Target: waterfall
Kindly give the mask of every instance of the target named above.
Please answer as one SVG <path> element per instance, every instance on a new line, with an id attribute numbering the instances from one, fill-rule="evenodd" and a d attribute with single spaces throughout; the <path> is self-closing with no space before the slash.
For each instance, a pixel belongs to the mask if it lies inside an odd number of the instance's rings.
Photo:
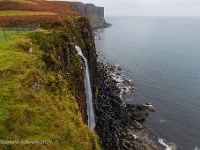
<path id="1" fill-rule="evenodd" d="M 91 88 L 90 79 L 88 64 L 87 60 L 84 56 L 81 50 L 78 46 L 75 46 L 75 48 L 78 54 L 79 55 L 83 58 L 85 65 L 84 81 L 85 88 L 86 98 L 87 108 L 88 122 L 88 126 L 92 129 L 90 130 L 94 130 L 95 126 L 94 108 L 93 107 L 92 92 Z"/>

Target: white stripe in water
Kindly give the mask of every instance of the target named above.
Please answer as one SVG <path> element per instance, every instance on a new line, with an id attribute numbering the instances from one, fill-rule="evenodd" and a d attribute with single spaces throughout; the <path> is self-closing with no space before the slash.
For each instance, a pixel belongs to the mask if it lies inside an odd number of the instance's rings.
<path id="1" fill-rule="evenodd" d="M 200 148 L 196 147 L 195 148 L 194 150 L 200 150 Z"/>

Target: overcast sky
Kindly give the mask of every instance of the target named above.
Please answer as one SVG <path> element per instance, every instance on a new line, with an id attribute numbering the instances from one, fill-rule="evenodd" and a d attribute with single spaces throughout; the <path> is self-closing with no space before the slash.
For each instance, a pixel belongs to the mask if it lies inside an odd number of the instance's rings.
<path id="1" fill-rule="evenodd" d="M 96 5 L 105 7 L 105 16 L 128 16 L 126 15 L 133 16 L 150 16 L 196 16 L 200 16 L 200 0 L 76 0 L 85 3 L 92 3 Z"/>

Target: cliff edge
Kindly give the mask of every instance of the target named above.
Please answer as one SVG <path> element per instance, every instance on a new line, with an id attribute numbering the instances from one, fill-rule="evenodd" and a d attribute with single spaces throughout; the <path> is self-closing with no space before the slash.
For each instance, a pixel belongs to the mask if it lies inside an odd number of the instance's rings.
<path id="1" fill-rule="evenodd" d="M 91 76 L 93 91 L 95 90 L 96 78 L 96 53 L 92 33 L 92 29 L 89 20 L 85 17 L 71 9 L 65 2 L 51 2 L 34 0 L 30 1 L 14 1 L 0 1 L 1 20 L 0 25 L 3 29 L 4 35 L 13 32 L 16 35 L 0 42 L 0 85 L 1 89 L 0 94 L 0 101 L 1 105 L 0 116 L 0 137 L 1 143 L 0 147 L 3 149 L 61 149 L 65 150 L 72 149 L 82 149 L 88 150 L 99 149 L 98 138 L 96 134 L 90 130 L 87 124 L 87 116 L 86 99 L 83 76 L 84 64 L 74 48 L 75 44 L 81 48 L 84 55 L 88 60 L 89 68 Z M 28 31 L 31 25 L 37 27 L 32 31 Z M 17 32 L 27 30 L 22 33 Z M 60 8 L 66 9 L 64 11 Z"/>

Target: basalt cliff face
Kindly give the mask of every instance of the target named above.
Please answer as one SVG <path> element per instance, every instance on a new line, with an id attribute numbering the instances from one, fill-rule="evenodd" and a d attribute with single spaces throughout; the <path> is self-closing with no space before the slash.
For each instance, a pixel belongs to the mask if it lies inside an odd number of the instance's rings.
<path id="1" fill-rule="evenodd" d="M 66 2 L 77 11 L 81 13 L 87 17 L 88 17 L 92 25 L 93 29 L 94 29 L 104 28 L 109 26 L 112 24 L 107 23 L 104 17 L 104 7 L 95 6 L 94 4 L 85 4 L 81 2 Z"/>

